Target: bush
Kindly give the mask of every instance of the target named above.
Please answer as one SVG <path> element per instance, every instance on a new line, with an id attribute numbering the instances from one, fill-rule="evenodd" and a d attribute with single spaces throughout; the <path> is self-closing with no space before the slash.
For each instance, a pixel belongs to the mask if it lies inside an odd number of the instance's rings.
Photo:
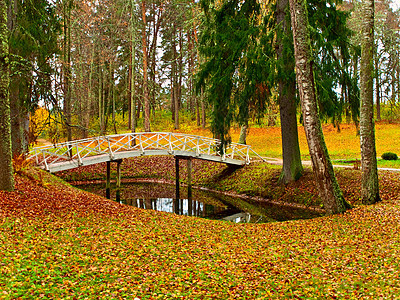
<path id="1" fill-rule="evenodd" d="M 382 159 L 387 160 L 397 160 L 398 158 L 397 154 L 390 152 L 386 152 L 382 154 Z"/>

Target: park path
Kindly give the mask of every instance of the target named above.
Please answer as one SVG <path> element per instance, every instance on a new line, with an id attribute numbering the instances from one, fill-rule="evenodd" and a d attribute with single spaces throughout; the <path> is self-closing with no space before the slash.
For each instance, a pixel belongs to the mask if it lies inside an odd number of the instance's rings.
<path id="1" fill-rule="evenodd" d="M 283 165 L 283 160 L 280 158 L 275 158 L 265 157 L 261 157 L 263 158 L 265 162 L 276 165 Z M 390 168 L 378 167 L 378 170 L 383 171 L 400 172 L 400 169 L 398 168 Z M 350 165 L 341 165 L 333 164 L 333 167 L 336 168 L 343 168 L 354 169 L 354 166 Z M 302 161 L 303 166 L 310 166 L 312 165 L 311 161 L 305 160 L 307 161 Z"/>

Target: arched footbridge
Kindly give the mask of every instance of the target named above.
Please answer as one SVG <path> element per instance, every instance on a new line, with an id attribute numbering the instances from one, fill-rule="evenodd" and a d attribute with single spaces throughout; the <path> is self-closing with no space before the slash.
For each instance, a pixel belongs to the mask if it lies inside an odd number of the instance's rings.
<path id="1" fill-rule="evenodd" d="M 247 145 L 232 143 L 225 149 L 224 153 L 218 153 L 218 146 L 221 144 L 220 140 L 206 137 L 177 133 L 151 132 L 144 132 L 140 133 L 130 133 L 95 137 L 33 148 L 30 152 L 28 158 L 36 163 L 36 165 L 50 172 L 55 172 L 105 162 L 120 160 L 126 158 L 148 155 L 171 155 L 179 157 L 188 157 L 224 163 L 232 165 L 242 165 L 251 163 L 251 157 L 263 159 Z"/>

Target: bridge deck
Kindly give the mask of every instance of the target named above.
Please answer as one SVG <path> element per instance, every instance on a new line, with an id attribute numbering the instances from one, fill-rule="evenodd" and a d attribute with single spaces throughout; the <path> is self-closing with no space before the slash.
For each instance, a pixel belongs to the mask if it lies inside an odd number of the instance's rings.
<path id="1" fill-rule="evenodd" d="M 151 133 L 131 133 L 116 135 L 95 137 L 87 139 L 73 141 L 35 148 L 31 149 L 28 159 L 35 161 L 36 165 L 51 172 L 61 171 L 88 165 L 120 159 L 140 156 L 155 155 L 170 155 L 196 158 L 201 159 L 235 165 L 242 165 L 250 163 L 250 152 L 259 157 L 261 157 L 252 150 L 250 146 L 233 143 L 227 147 L 222 155 L 217 150 L 220 144 L 219 140 L 206 137 L 176 133 L 165 133 L 161 132 Z"/>

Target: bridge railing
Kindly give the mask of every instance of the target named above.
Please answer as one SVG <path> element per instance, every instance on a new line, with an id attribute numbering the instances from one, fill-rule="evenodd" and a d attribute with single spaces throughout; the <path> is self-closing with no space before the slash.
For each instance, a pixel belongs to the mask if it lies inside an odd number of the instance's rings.
<path id="1" fill-rule="evenodd" d="M 78 166 L 82 165 L 84 159 L 92 156 L 103 155 L 108 155 L 111 160 L 115 158 L 116 154 L 127 151 L 137 151 L 143 156 L 147 150 L 163 150 L 172 155 L 179 151 L 189 152 L 198 157 L 205 156 L 219 156 L 223 162 L 227 158 L 243 161 L 247 164 L 250 163 L 250 154 L 260 156 L 247 145 L 232 143 L 225 149 L 224 153 L 219 153 L 217 149 L 220 144 L 220 140 L 206 137 L 177 133 L 153 132 L 142 132 L 140 133 L 130 133 L 106 136 L 102 136 L 66 142 L 40 147 L 33 148 L 30 152 L 28 158 L 36 162 L 37 165 L 49 171 L 51 165 L 67 161 L 73 161 Z"/>

